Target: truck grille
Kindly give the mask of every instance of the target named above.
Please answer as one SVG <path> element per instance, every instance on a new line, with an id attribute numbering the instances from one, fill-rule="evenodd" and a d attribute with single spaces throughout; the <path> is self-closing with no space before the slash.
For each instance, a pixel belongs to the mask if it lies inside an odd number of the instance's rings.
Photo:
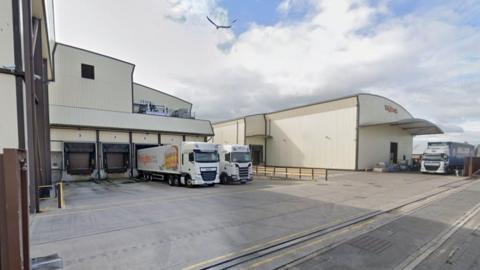
<path id="1" fill-rule="evenodd" d="M 244 178 L 248 178 L 249 167 L 245 167 L 243 168 L 238 168 L 239 178 L 244 179 Z"/>
<path id="2" fill-rule="evenodd" d="M 426 165 L 424 166 L 426 170 L 431 171 L 437 171 L 439 167 L 438 165 Z"/>
<path id="3" fill-rule="evenodd" d="M 214 181 L 216 177 L 217 172 L 215 171 L 208 171 L 204 172 L 201 172 L 201 174 L 203 181 Z"/>

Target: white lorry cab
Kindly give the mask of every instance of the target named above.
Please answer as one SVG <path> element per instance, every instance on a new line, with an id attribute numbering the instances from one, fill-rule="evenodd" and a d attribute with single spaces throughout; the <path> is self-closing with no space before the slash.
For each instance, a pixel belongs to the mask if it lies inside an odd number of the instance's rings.
<path id="1" fill-rule="evenodd" d="M 220 183 L 225 184 L 233 182 L 245 183 L 252 180 L 252 165 L 250 149 L 247 145 L 219 145 L 220 163 Z"/>
<path id="2" fill-rule="evenodd" d="M 169 184 L 178 186 L 183 185 L 189 186 L 200 185 L 206 185 L 213 186 L 219 182 L 219 162 L 218 145 L 214 144 L 197 142 L 183 142 L 178 145 L 167 145 L 141 149 L 137 151 L 137 167 L 139 176 L 147 180 L 157 179 L 162 180 L 167 180 Z"/>
<path id="3" fill-rule="evenodd" d="M 464 166 L 464 159 L 467 157 L 472 157 L 474 154 L 474 146 L 469 144 L 464 143 L 450 142 L 429 142 L 427 148 L 424 153 L 422 157 L 421 168 L 421 172 L 426 173 L 431 173 L 444 174 L 451 173 L 456 170 L 461 170 Z"/>

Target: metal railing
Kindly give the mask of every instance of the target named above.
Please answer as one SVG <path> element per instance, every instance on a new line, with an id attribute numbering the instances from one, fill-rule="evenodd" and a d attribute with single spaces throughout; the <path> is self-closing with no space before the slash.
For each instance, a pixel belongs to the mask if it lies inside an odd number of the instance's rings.
<path id="1" fill-rule="evenodd" d="M 260 176 L 275 177 L 287 179 L 308 180 L 323 180 L 328 181 L 328 170 L 320 168 L 300 167 L 275 166 L 274 166 L 253 165 L 253 174 L 256 176 Z"/>

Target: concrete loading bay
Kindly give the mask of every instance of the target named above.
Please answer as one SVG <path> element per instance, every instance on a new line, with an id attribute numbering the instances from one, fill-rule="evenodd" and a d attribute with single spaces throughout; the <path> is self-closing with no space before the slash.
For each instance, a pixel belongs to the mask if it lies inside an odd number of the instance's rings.
<path id="1" fill-rule="evenodd" d="M 297 269 L 323 269 L 339 267 L 345 269 L 440 269 L 448 260 L 450 269 L 475 269 L 480 247 L 477 230 L 479 225 L 478 202 L 480 183 L 460 177 L 413 174 L 409 173 L 378 174 L 374 173 L 329 171 L 329 181 L 307 181 L 273 180 L 260 176 L 247 185 L 221 185 L 211 188 L 178 189 L 159 182 L 137 182 L 127 179 L 105 182 L 72 182 L 65 185 L 65 209 L 59 210 L 53 207 L 33 217 L 31 225 L 31 252 L 34 257 L 57 253 L 64 259 L 64 269 Z"/>

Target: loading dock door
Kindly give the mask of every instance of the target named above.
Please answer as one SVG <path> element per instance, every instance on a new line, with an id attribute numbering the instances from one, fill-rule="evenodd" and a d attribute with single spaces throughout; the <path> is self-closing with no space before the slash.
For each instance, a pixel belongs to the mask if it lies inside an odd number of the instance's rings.
<path id="1" fill-rule="evenodd" d="M 65 167 L 68 174 L 75 175 L 88 175 L 92 173 L 95 167 L 95 143 L 64 143 L 65 161 Z"/>
<path id="2" fill-rule="evenodd" d="M 129 162 L 129 157 L 130 149 L 128 144 L 103 144 L 103 151 L 104 163 L 103 163 L 105 171 L 108 173 L 123 173 L 128 170 Z"/>
<path id="3" fill-rule="evenodd" d="M 263 146 L 261 145 L 250 145 L 251 152 L 252 158 L 252 162 L 254 165 L 258 165 L 263 163 Z"/>

